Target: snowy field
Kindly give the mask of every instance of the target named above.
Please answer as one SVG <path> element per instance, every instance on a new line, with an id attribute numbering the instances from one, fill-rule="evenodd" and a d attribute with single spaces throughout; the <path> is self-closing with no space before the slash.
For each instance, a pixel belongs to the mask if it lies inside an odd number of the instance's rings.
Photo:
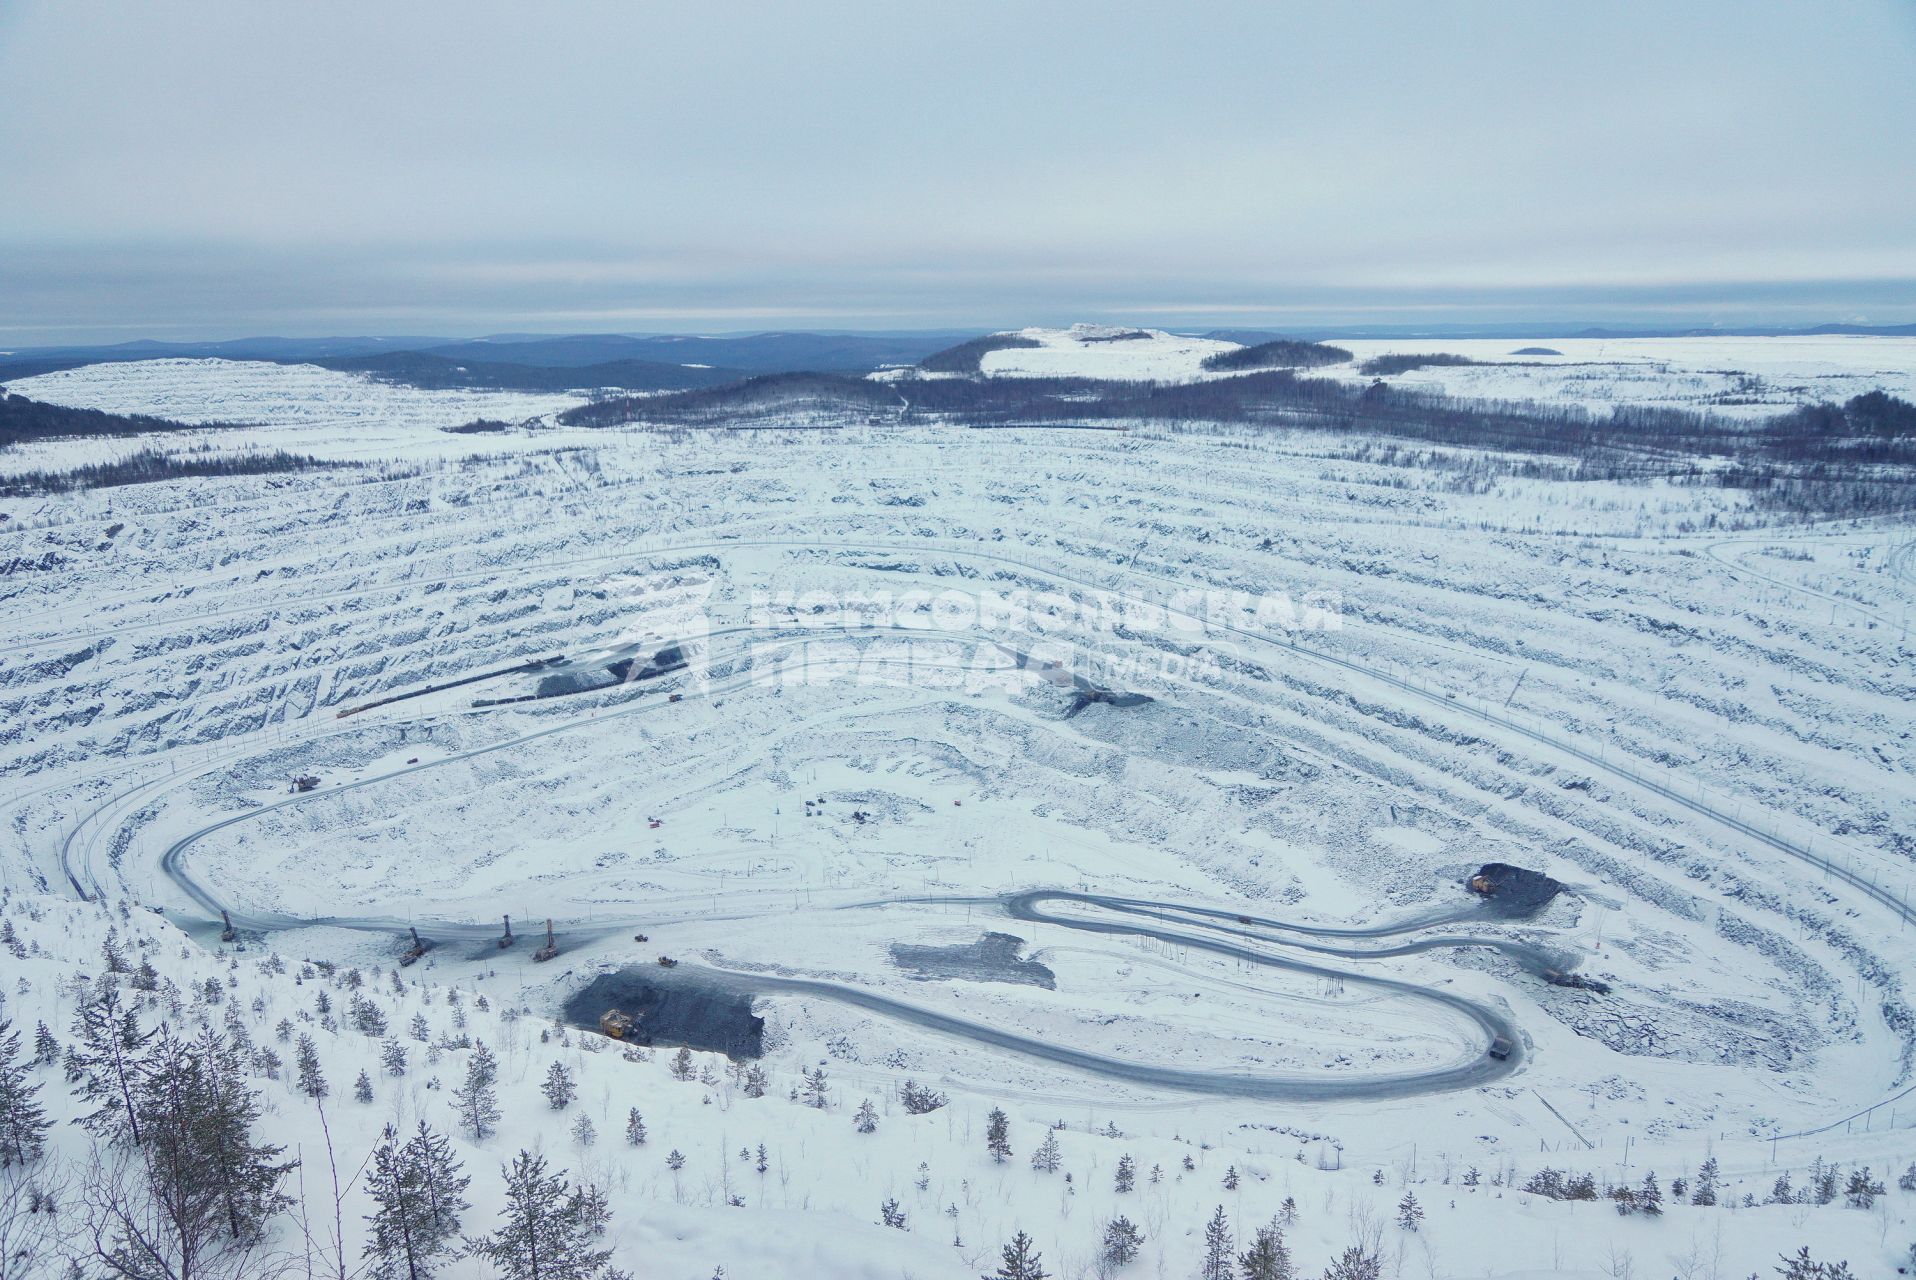
<path id="1" fill-rule="evenodd" d="M 1327 344 L 1352 352 L 1352 360 L 1301 372 L 1303 376 L 1365 382 L 1380 380 L 1395 386 L 1468 398 L 1579 405 L 1597 410 L 1620 404 L 1702 409 L 1743 418 L 1760 418 L 1800 404 L 1843 401 L 1872 389 L 1916 398 L 1916 338 L 1820 335 L 1802 337 L 1333 340 Z M 1233 375 L 1203 370 L 1203 360 L 1236 344 L 1149 330 L 1080 325 L 1067 329 L 1028 329 L 1017 332 L 1040 346 L 992 351 L 983 358 L 980 369 L 989 376 L 1095 377 L 1184 381 Z M 1475 364 L 1424 368 L 1378 376 L 1360 371 L 1363 361 L 1392 354 L 1446 354 L 1466 357 Z"/>
<path id="2" fill-rule="evenodd" d="M 11 385 L 57 403 L 253 425 L 206 438 L 397 468 L 161 484 L 8 502 L 0 533 L 0 868 L 7 920 L 34 948 L 4 1016 L 63 1032 L 109 921 L 191 997 L 184 1018 L 237 1019 L 258 1042 L 304 1012 L 333 1079 L 332 1138 L 360 1159 L 385 1119 L 453 1127 L 446 1098 L 471 1050 L 417 1044 L 406 1076 L 380 1075 L 378 1038 L 316 1020 L 306 958 L 366 972 L 394 1029 L 420 1014 L 502 1050 L 507 1116 L 499 1135 L 460 1142 L 479 1204 L 497 1204 L 496 1165 L 530 1144 L 614 1193 L 613 1244 L 640 1275 L 975 1277 L 1022 1227 L 1058 1276 L 1090 1275 L 1105 1220 L 1124 1212 L 1147 1236 L 1134 1275 L 1193 1275 L 1217 1204 L 1243 1238 L 1295 1202 L 1287 1237 L 1303 1276 L 1370 1238 L 1401 1276 L 1547 1279 L 1763 1274 L 1800 1244 L 1878 1276 L 1907 1261 L 1916 1197 L 1894 1186 L 1916 1153 L 1916 1015 L 1910 993 L 1916 527 L 1905 521 L 1790 528 L 1739 491 L 1485 475 L 1462 450 L 1394 455 L 1321 433 L 866 430 L 665 433 L 537 427 L 477 438 L 440 430 L 477 417 L 547 420 L 573 398 L 414 391 L 300 366 L 168 361 L 73 370 Z M 1469 366 L 1399 375 L 1462 395 L 1703 406 L 1736 378 L 1754 407 L 1912 387 L 1916 344 L 1824 339 L 1565 343 L 1521 372 Z M 752 1099 L 716 1054 L 704 1083 L 554 1017 L 591 981 L 664 956 L 686 991 L 745 992 L 763 1020 L 768 1096 Z M 1215 342 L 1070 330 L 985 358 L 985 372 L 1188 378 Z M 1547 1167 L 1622 1185 L 1695 1177 L 1709 1159 L 1722 1171 L 1716 1206 L 1669 1205 L 1660 1220 L 1522 1190 Z M 1763 1201 L 1818 1162 L 1869 1166 L 1892 1187 L 1869 1208 Z M 1465 887 L 1487 862 L 1546 873 L 1563 889 L 1536 914 L 1500 916 Z M 310 1102 L 268 1078 L 280 1141 L 320 1141 Z M 1016 937 L 1016 956 L 925 971 L 899 945 L 966 957 L 986 933 Z M 579 1076 L 580 1102 L 555 1118 L 536 1089 L 554 1059 Z M 991 1107 L 1010 1113 L 1014 1158 L 994 1163 L 982 1140 Z M 908 1116 L 897 1092 L 907 1078 L 948 1094 L 948 1106 Z M 833 1082 L 822 1110 L 793 1095 L 821 1063 Z M 1052 1124 L 1064 1153 L 1056 1173 L 1028 1163 Z M 1512 344 L 1392 344 L 1488 359 Z M 215 1010 L 198 984 L 231 972 L 236 994 Z M 412 925 L 431 948 L 391 981 Z M 377 1079 L 372 1103 L 345 1097 L 362 1065 Z M 642 1147 L 622 1136 L 630 1106 L 652 1129 Z M 1423 1207 L 1420 1230 L 1394 1221 L 1407 1193 Z M 907 1215 L 903 1234 L 877 1223 L 887 1198 Z M 876 1133 L 853 1126 L 864 1097 L 881 1111 Z M 551 918 L 559 957 L 531 959 Z M 219 942 L 223 907 L 245 949 Z M 1139 1185 L 1112 1186 L 1127 1153 Z"/>

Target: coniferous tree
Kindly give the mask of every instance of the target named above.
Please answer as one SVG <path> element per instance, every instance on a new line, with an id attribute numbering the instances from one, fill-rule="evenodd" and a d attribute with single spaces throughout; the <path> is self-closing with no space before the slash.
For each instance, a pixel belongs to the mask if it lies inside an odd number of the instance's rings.
<path id="1" fill-rule="evenodd" d="M 74 1022 L 75 1045 L 70 1048 L 68 1078 L 76 1084 L 79 1097 L 97 1108 L 79 1122 L 96 1136 L 116 1140 L 124 1138 L 137 1146 L 142 1140 L 141 1122 L 135 1102 L 140 1063 L 155 1033 L 140 1028 L 135 1010 L 122 1006 L 118 985 L 103 977 L 80 1005 Z"/>
<path id="2" fill-rule="evenodd" d="M 310 1036 L 303 1033 L 298 1038 L 296 1049 L 297 1088 L 301 1093 L 317 1102 L 329 1096 L 330 1088 L 322 1072 L 315 1042 Z"/>
<path id="3" fill-rule="evenodd" d="M 1222 1182 L 1223 1188 L 1228 1191 L 1233 1191 L 1238 1188 L 1240 1179 L 1234 1164 L 1228 1166 Z"/>
<path id="4" fill-rule="evenodd" d="M 1414 1233 L 1420 1229 L 1424 1216 L 1424 1211 L 1412 1192 L 1407 1190 L 1397 1208 L 1397 1225 L 1404 1230 Z"/>
<path id="5" fill-rule="evenodd" d="M 803 1075 L 805 1083 L 805 1096 L 807 1105 L 823 1110 L 827 1105 L 829 1094 L 826 1073 L 822 1065 Z"/>
<path id="6" fill-rule="evenodd" d="M 1222 1206 L 1218 1205 L 1204 1229 L 1205 1250 L 1200 1272 L 1201 1280 L 1235 1280 L 1235 1273 L 1232 1235 Z"/>
<path id="7" fill-rule="evenodd" d="M 550 1067 L 545 1080 L 541 1088 L 552 1110 L 564 1110 L 576 1098 L 577 1088 L 570 1074 L 560 1062 L 553 1062 Z"/>
<path id="8" fill-rule="evenodd" d="M 1281 1226 L 1275 1221 L 1257 1229 L 1249 1250 L 1239 1256 L 1239 1265 L 1243 1280 L 1295 1280 L 1288 1248 L 1284 1241 Z"/>
<path id="9" fill-rule="evenodd" d="M 1352 1245 L 1324 1271 L 1324 1280 L 1382 1280 L 1382 1262 L 1379 1256 L 1359 1245 Z"/>
<path id="10" fill-rule="evenodd" d="M 743 1092 L 747 1098 L 762 1098 L 766 1093 L 768 1082 L 764 1069 L 757 1063 L 752 1063 L 744 1075 Z"/>
<path id="11" fill-rule="evenodd" d="M 1128 1153 L 1121 1156 L 1116 1169 L 1115 1178 L 1115 1190 L 1119 1193 L 1127 1193 L 1133 1190 L 1135 1183 L 1135 1163 Z"/>
<path id="12" fill-rule="evenodd" d="M 1709 1156 L 1698 1169 L 1690 1203 L 1695 1206 L 1714 1206 L 1717 1202 L 1717 1188 L 1718 1164 L 1714 1156 Z"/>
<path id="13" fill-rule="evenodd" d="M 41 1085 L 29 1078 L 27 1063 L 22 1060 L 22 1036 L 5 1020 L 0 1020 L 0 1169 L 36 1163 L 42 1155 L 50 1122 L 37 1098 Z"/>
<path id="14" fill-rule="evenodd" d="M 692 1054 L 689 1048 L 682 1046 L 673 1057 L 670 1064 L 671 1073 L 676 1080 L 689 1081 L 694 1078 L 695 1070 Z"/>
<path id="15" fill-rule="evenodd" d="M 405 1076 L 407 1067 L 406 1051 L 397 1040 L 388 1039 L 382 1044 L 381 1057 L 382 1069 L 388 1074 L 395 1077 Z"/>
<path id="16" fill-rule="evenodd" d="M 1048 1131 L 1044 1140 L 1033 1152 L 1030 1158 L 1031 1168 L 1046 1173 L 1056 1172 L 1060 1166 L 1062 1155 L 1055 1131 Z"/>
<path id="17" fill-rule="evenodd" d="M 881 1225 L 901 1230 L 906 1230 L 907 1217 L 895 1198 L 889 1198 L 881 1204 Z"/>
<path id="18" fill-rule="evenodd" d="M 604 1197 L 588 1187 L 570 1185 L 563 1171 L 548 1175 L 544 1158 L 522 1150 L 510 1166 L 501 1169 L 506 1181 L 506 1207 L 498 1231 L 467 1243 L 470 1254 L 489 1263 L 509 1280 L 593 1280 L 606 1274 L 611 1250 L 594 1247 L 607 1228 L 610 1214 Z"/>
<path id="19" fill-rule="evenodd" d="M 1864 1166 L 1852 1172 L 1846 1184 L 1845 1195 L 1850 1208 L 1867 1209 L 1873 1207 L 1876 1198 L 1884 1194 L 1885 1188 L 1881 1182 L 1872 1181 L 1870 1167 Z"/>
<path id="20" fill-rule="evenodd" d="M 1016 1232 L 1011 1242 L 1002 1247 L 1002 1263 L 996 1271 L 981 1280 L 1048 1280 L 1049 1274 L 1041 1268 L 1042 1255 L 1033 1247 L 1032 1242 L 1026 1233 L 1021 1230 Z"/>
<path id="21" fill-rule="evenodd" d="M 1640 1212 L 1651 1217 L 1661 1216 L 1662 1210 L 1662 1193 L 1653 1171 L 1647 1172 L 1637 1196 L 1637 1206 Z"/>
<path id="22" fill-rule="evenodd" d="M 582 1148 L 590 1148 L 596 1141 L 596 1129 L 587 1113 L 583 1111 L 575 1118 L 571 1131 L 575 1143 Z"/>
<path id="23" fill-rule="evenodd" d="M 1102 1263 L 1111 1268 L 1126 1266 L 1137 1258 L 1144 1236 L 1126 1216 L 1120 1216 L 1107 1223 L 1100 1246 L 1099 1258 Z"/>
<path id="24" fill-rule="evenodd" d="M 993 1108 L 987 1118 L 987 1148 L 995 1163 L 1003 1163 L 1012 1153 L 1008 1140 L 1008 1116 L 1001 1109 Z"/>
<path id="25" fill-rule="evenodd" d="M 374 1094 L 371 1079 L 366 1070 L 362 1069 L 356 1079 L 354 1089 L 354 1099 L 361 1104 L 369 1104 L 374 1101 Z"/>
<path id="26" fill-rule="evenodd" d="M 278 1162 L 284 1148 L 255 1141 L 252 1131 L 262 1113 L 258 1099 L 246 1085 L 235 1049 L 209 1027 L 192 1041 L 182 1041 L 162 1026 L 140 1064 L 132 1107 L 143 1137 L 139 1145 L 90 1171 L 87 1192 L 96 1252 L 110 1275 L 184 1277 L 240 1269 L 240 1264 L 265 1239 L 267 1223 L 292 1203 L 280 1188 L 293 1165 Z"/>
<path id="27" fill-rule="evenodd" d="M 647 1138 L 647 1131 L 640 1112 L 637 1108 L 631 1108 L 628 1114 L 625 1132 L 628 1144 L 635 1146 L 643 1145 Z"/>
<path id="28" fill-rule="evenodd" d="M 502 1115 L 494 1086 L 497 1074 L 497 1062 L 488 1048 L 480 1041 L 468 1060 L 464 1084 L 453 1092 L 455 1109 L 464 1128 L 471 1133 L 475 1141 L 483 1141 L 494 1129 Z"/>
<path id="29" fill-rule="evenodd" d="M 439 1266 L 452 1260 L 462 1212 L 470 1207 L 463 1197 L 470 1181 L 452 1154 L 449 1141 L 421 1122 L 415 1136 L 401 1144 L 395 1127 L 387 1125 L 373 1155 L 367 1186 L 376 1210 L 365 1217 L 371 1228 L 364 1252 L 376 1280 L 429 1280 Z"/>
<path id="30" fill-rule="evenodd" d="M 855 1116 L 855 1125 L 856 1131 L 862 1134 L 874 1133 L 878 1125 L 878 1117 L 871 1100 L 867 1098 L 861 1102 Z"/>

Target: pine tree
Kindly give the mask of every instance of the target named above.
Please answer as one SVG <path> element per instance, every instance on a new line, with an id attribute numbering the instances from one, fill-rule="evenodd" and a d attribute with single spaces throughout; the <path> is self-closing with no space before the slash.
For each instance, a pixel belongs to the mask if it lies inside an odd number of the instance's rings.
<path id="1" fill-rule="evenodd" d="M 385 1073 L 395 1077 L 405 1076 L 407 1068 L 407 1060 L 405 1048 L 396 1040 L 388 1038 L 382 1045 L 381 1054 L 382 1069 Z"/>
<path id="2" fill-rule="evenodd" d="M 862 1134 L 874 1133 L 878 1125 L 878 1117 L 871 1100 L 867 1098 L 861 1102 L 855 1116 L 855 1125 L 856 1131 Z"/>
<path id="3" fill-rule="evenodd" d="M 576 1098 L 577 1088 L 570 1074 L 561 1063 L 555 1061 L 550 1067 L 541 1089 L 553 1110 L 564 1110 Z"/>
<path id="4" fill-rule="evenodd" d="M 1820 1263 L 1811 1259 L 1807 1247 L 1802 1247 L 1794 1257 L 1785 1256 L 1782 1260 L 1784 1265 L 1776 1269 L 1782 1280 L 1856 1280 L 1846 1262 Z"/>
<path id="5" fill-rule="evenodd" d="M 1849 1207 L 1866 1210 L 1873 1207 L 1876 1198 L 1885 1194 L 1885 1186 L 1880 1182 L 1872 1181 L 1870 1167 L 1864 1166 L 1852 1172 L 1844 1190 Z"/>
<path id="6" fill-rule="evenodd" d="M 486 1046 L 480 1041 L 468 1060 L 464 1084 L 453 1092 L 454 1105 L 463 1127 L 470 1132 L 475 1141 L 483 1141 L 495 1128 L 501 1116 L 494 1085 L 497 1073 L 497 1061 Z"/>
<path id="7" fill-rule="evenodd" d="M 1115 1190 L 1119 1193 L 1127 1193 L 1133 1190 L 1135 1183 L 1135 1163 L 1128 1153 L 1121 1156 L 1116 1169 L 1115 1180 Z"/>
<path id="8" fill-rule="evenodd" d="M 182 1041 L 162 1026 L 143 1059 L 131 1105 L 142 1133 L 138 1160 L 108 1167 L 94 1187 L 98 1249 L 109 1274 L 124 1276 L 186 1276 L 221 1272 L 264 1240 L 268 1222 L 292 1203 L 280 1188 L 293 1164 L 277 1162 L 284 1148 L 254 1141 L 253 1132 L 262 1108 L 242 1076 L 237 1052 L 208 1027 L 194 1041 Z M 142 1186 L 131 1193 L 122 1179 L 130 1173 Z"/>
<path id="9" fill-rule="evenodd" d="M 571 1133 L 576 1144 L 582 1148 L 590 1148 L 596 1141 L 596 1129 L 587 1113 L 582 1111 L 571 1126 Z"/>
<path id="10" fill-rule="evenodd" d="M 635 1146 L 643 1145 L 647 1137 L 647 1132 L 641 1114 L 636 1107 L 629 1110 L 625 1131 L 628 1144 Z"/>
<path id="11" fill-rule="evenodd" d="M 1239 1265 L 1243 1280 L 1295 1280 L 1290 1257 L 1280 1226 L 1275 1221 L 1257 1230 L 1250 1249 L 1239 1257 Z"/>
<path id="12" fill-rule="evenodd" d="M 1295 1225 L 1298 1217 L 1296 1202 L 1293 1196 L 1287 1195 L 1281 1205 L 1279 1213 L 1279 1222 L 1285 1226 Z"/>
<path id="13" fill-rule="evenodd" d="M 747 1098 L 760 1098 L 765 1095 L 768 1083 L 766 1073 L 758 1063 L 753 1063 L 748 1068 L 744 1076 L 743 1091 Z"/>
<path id="14" fill-rule="evenodd" d="M 1234 1164 L 1228 1166 L 1222 1182 L 1223 1188 L 1228 1191 L 1233 1191 L 1238 1188 L 1240 1179 Z"/>
<path id="15" fill-rule="evenodd" d="M 416 1013 L 411 1021 L 409 1028 L 409 1034 L 416 1041 L 420 1043 L 427 1043 L 430 1039 L 430 1027 L 423 1013 Z"/>
<path id="16" fill-rule="evenodd" d="M 1030 1158 L 1031 1168 L 1046 1173 L 1056 1172 L 1061 1164 L 1061 1149 L 1054 1131 L 1048 1131 L 1044 1140 L 1033 1152 Z"/>
<path id="17" fill-rule="evenodd" d="M 987 1118 L 987 1148 L 995 1163 L 1003 1163 L 1012 1153 L 1008 1140 L 1008 1116 L 1001 1109 L 993 1108 Z"/>
<path id="18" fill-rule="evenodd" d="M 44 1150 L 46 1134 L 51 1124 L 36 1096 L 42 1086 L 29 1078 L 27 1064 L 21 1060 L 22 1036 L 5 1020 L 0 1020 L 0 1169 L 38 1162 Z"/>
<path id="19" fill-rule="evenodd" d="M 1690 1203 L 1694 1206 L 1714 1206 L 1717 1202 L 1717 1186 L 1718 1164 L 1714 1156 L 1709 1156 L 1697 1170 L 1694 1190 L 1690 1198 Z"/>
<path id="20" fill-rule="evenodd" d="M 881 1225 L 901 1230 L 907 1230 L 907 1218 L 895 1198 L 888 1198 L 881 1205 Z"/>
<path id="21" fill-rule="evenodd" d="M 322 1072 L 315 1043 L 310 1036 L 302 1033 L 298 1039 L 296 1050 L 297 1087 L 299 1092 L 318 1102 L 329 1096 L 330 1090 Z"/>
<path id="22" fill-rule="evenodd" d="M 1205 1250 L 1200 1272 L 1201 1280 L 1235 1280 L 1235 1273 L 1232 1235 L 1223 1208 L 1220 1204 L 1204 1229 Z"/>
<path id="23" fill-rule="evenodd" d="M 1413 1193 L 1407 1190 L 1397 1208 L 1397 1225 L 1405 1231 L 1415 1233 L 1420 1229 L 1424 1216 L 1424 1212 Z"/>
<path id="24" fill-rule="evenodd" d="M 827 1106 L 829 1094 L 826 1073 L 822 1065 L 802 1076 L 805 1082 L 805 1096 L 807 1105 L 822 1110 Z"/>
<path id="25" fill-rule="evenodd" d="M 1099 1257 L 1106 1266 L 1114 1268 L 1127 1265 L 1136 1259 L 1145 1237 L 1126 1216 L 1120 1216 L 1107 1223 L 1101 1243 Z"/>
<path id="26" fill-rule="evenodd" d="M 509 1167 L 501 1169 L 506 1181 L 506 1209 L 499 1229 L 494 1234 L 467 1242 L 470 1254 L 491 1264 L 509 1280 L 590 1280 L 605 1275 L 611 1250 L 593 1247 L 608 1227 L 610 1213 L 603 1196 L 590 1187 L 570 1185 L 564 1172 L 548 1174 L 544 1158 L 522 1150 Z"/>
<path id="27" fill-rule="evenodd" d="M 694 1078 L 695 1071 L 692 1054 L 689 1047 L 681 1047 L 671 1060 L 670 1069 L 674 1078 L 681 1081 L 689 1081 Z"/>
<path id="28" fill-rule="evenodd" d="M 118 1140 L 124 1137 L 136 1146 L 143 1140 L 140 1117 L 134 1103 L 140 1064 L 155 1033 L 140 1028 L 135 1010 L 122 1006 L 117 985 L 103 978 L 80 1004 L 73 1028 L 77 1043 L 70 1048 L 68 1079 L 76 1083 L 80 1099 L 97 1107 L 79 1122 L 97 1137 Z"/>
<path id="29" fill-rule="evenodd" d="M 376 1210 L 365 1218 L 372 1228 L 363 1253 L 372 1263 L 373 1280 L 427 1280 L 442 1262 L 451 1262 L 462 1212 L 470 1207 L 463 1197 L 469 1183 L 444 1136 L 435 1133 L 422 1121 L 413 1137 L 401 1145 L 395 1127 L 387 1125 L 374 1152 L 367 1188 L 375 1202 Z"/>
<path id="30" fill-rule="evenodd" d="M 1637 1206 L 1640 1212 L 1651 1217 L 1661 1216 L 1662 1210 L 1662 1193 L 1655 1175 L 1652 1170 L 1646 1174 L 1640 1190 L 1637 1195 Z"/>
<path id="31" fill-rule="evenodd" d="M 1013 1240 L 1002 1248 L 1002 1263 L 998 1270 L 981 1280 L 1048 1280 L 1049 1274 L 1041 1269 L 1042 1255 L 1033 1248 L 1032 1242 L 1026 1233 L 1021 1230 L 1014 1235 Z"/>
<path id="32" fill-rule="evenodd" d="M 371 1078 L 366 1070 L 362 1069 L 358 1074 L 354 1088 L 354 1099 L 361 1104 L 369 1104 L 374 1101 L 374 1095 Z"/>
<path id="33" fill-rule="evenodd" d="M 37 1065 L 49 1065 L 58 1060 L 60 1053 L 59 1045 L 50 1029 L 44 1021 L 37 1021 L 35 1030 L 33 1062 Z"/>
<path id="34" fill-rule="evenodd" d="M 1354 1245 L 1347 1248 L 1341 1257 L 1332 1263 L 1324 1274 L 1324 1280 L 1382 1280 L 1382 1264 L 1379 1256 L 1366 1250 L 1362 1246 Z"/>

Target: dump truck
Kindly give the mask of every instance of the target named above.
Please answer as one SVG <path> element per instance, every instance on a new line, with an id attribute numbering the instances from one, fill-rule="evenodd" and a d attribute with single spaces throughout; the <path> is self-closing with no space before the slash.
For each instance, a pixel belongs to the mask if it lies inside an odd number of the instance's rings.
<path id="1" fill-rule="evenodd" d="M 1502 1035 L 1495 1035 L 1487 1052 L 1489 1057 L 1500 1061 L 1507 1060 L 1515 1049 L 1515 1045 L 1509 1038 Z"/>
<path id="2" fill-rule="evenodd" d="M 634 1019 L 620 1010 L 613 1008 L 606 1011 L 599 1020 L 599 1027 L 603 1035 L 616 1040 L 623 1039 L 634 1024 Z"/>

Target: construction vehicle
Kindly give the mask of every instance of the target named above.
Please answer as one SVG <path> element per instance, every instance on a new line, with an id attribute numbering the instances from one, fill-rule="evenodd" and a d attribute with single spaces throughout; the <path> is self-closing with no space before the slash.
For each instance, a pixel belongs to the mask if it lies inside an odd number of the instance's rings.
<path id="1" fill-rule="evenodd" d="M 677 960 L 666 955 L 660 955 L 657 961 L 658 965 L 663 968 L 669 968 L 676 967 L 679 963 Z"/>
<path id="2" fill-rule="evenodd" d="M 1488 877 L 1480 873 L 1469 880 L 1468 886 L 1471 891 L 1484 896 L 1489 896 L 1494 890 L 1494 886 Z"/>
<path id="3" fill-rule="evenodd" d="M 682 693 L 674 692 L 668 696 L 668 703 L 677 703 L 682 701 Z"/>
<path id="4" fill-rule="evenodd" d="M 606 1010 L 599 1020 L 599 1027 L 603 1035 L 616 1040 L 622 1040 L 634 1024 L 634 1018 L 615 1008 Z"/>
<path id="5" fill-rule="evenodd" d="M 649 935 L 642 933 L 636 933 L 634 937 L 635 942 L 644 943 L 649 941 Z"/>
<path id="6" fill-rule="evenodd" d="M 544 962 L 553 958 L 558 954 L 558 950 L 553 932 L 552 922 L 549 917 L 546 922 L 547 927 L 545 944 L 533 953 L 532 959 L 536 962 Z"/>
<path id="7" fill-rule="evenodd" d="M 293 778 L 290 789 L 291 793 L 302 793 L 309 792 L 317 788 L 320 780 L 316 775 L 300 775 Z"/>
<path id="8" fill-rule="evenodd" d="M 512 946 L 516 940 L 511 928 L 509 915 L 505 915 L 504 920 L 504 935 L 496 941 L 498 948 L 503 950 Z"/>
<path id="9" fill-rule="evenodd" d="M 223 928 L 219 937 L 222 943 L 233 943 L 237 937 L 237 932 L 227 911 L 222 907 L 221 914 Z"/>
<path id="10" fill-rule="evenodd" d="M 1495 1035 L 1487 1052 L 1490 1058 L 1500 1061 L 1507 1060 L 1515 1048 L 1514 1043 L 1508 1038 L 1502 1035 Z"/>
<path id="11" fill-rule="evenodd" d="M 410 966 L 423 956 L 427 948 L 425 943 L 418 934 L 416 928 L 409 926 L 409 932 L 411 936 L 411 945 L 400 957 L 399 962 L 400 966 Z"/>

